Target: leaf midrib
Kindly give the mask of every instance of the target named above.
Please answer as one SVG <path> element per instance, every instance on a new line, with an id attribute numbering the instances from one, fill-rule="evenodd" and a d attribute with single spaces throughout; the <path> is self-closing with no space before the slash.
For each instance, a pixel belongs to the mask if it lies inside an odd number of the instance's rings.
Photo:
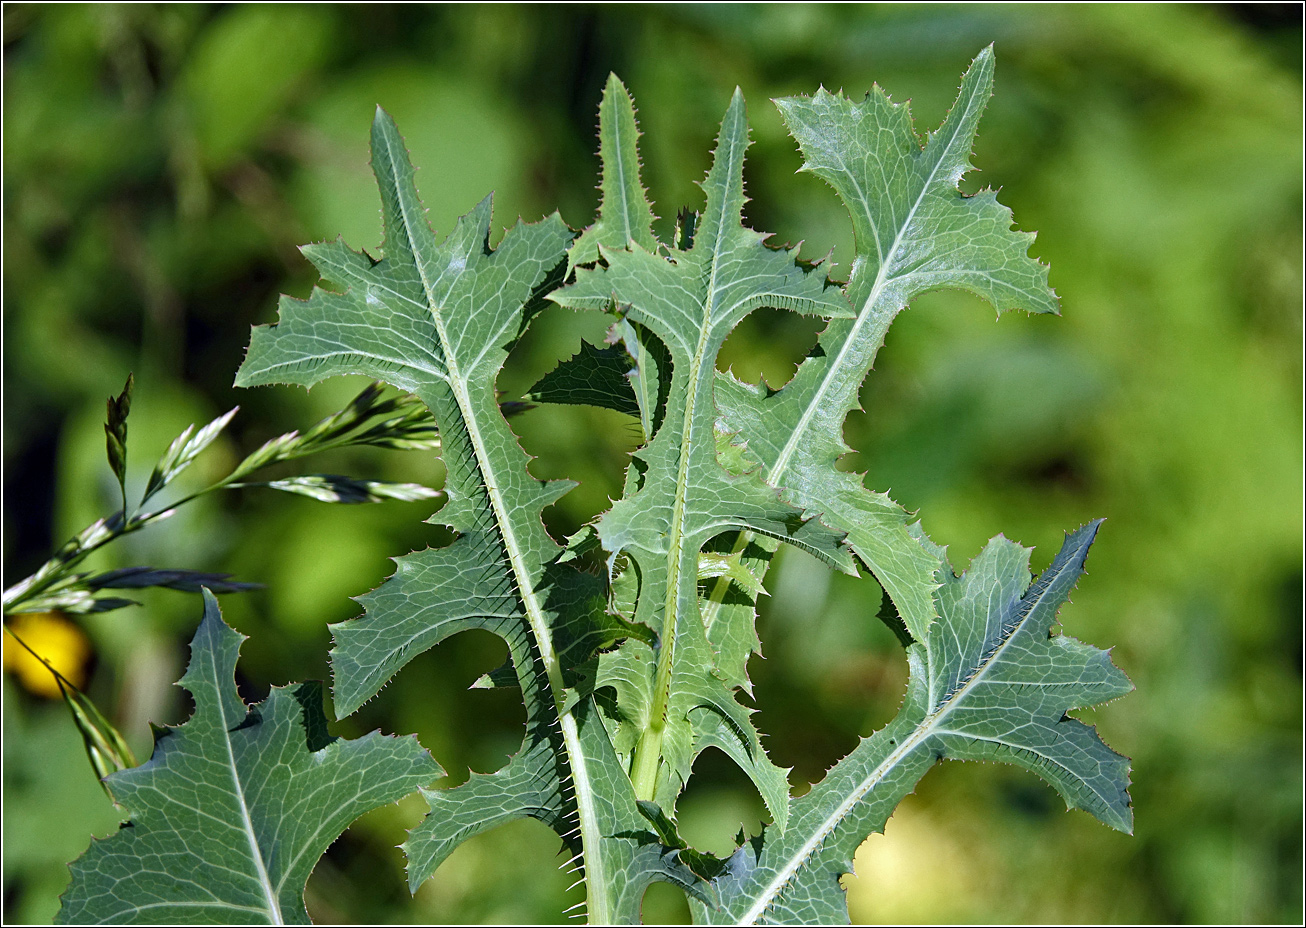
<path id="1" fill-rule="evenodd" d="M 395 192 L 415 266 L 420 276 L 448 368 L 448 382 L 464 420 L 506 553 L 548 676 L 568 755 L 581 829 L 581 839 L 586 862 L 587 897 L 598 904 L 596 913 L 601 921 L 609 921 L 606 891 L 595 892 L 595 885 L 606 890 L 604 864 L 596 846 L 599 830 L 593 795 L 574 717 L 562 709 L 565 696 L 562 674 L 538 597 L 525 564 L 484 443 L 448 334 L 412 232 L 414 227 L 409 204 L 396 184 Z M 395 158 L 392 140 L 387 136 L 385 141 L 391 164 L 401 163 Z"/>
<path id="2" fill-rule="evenodd" d="M 627 194 L 627 185 L 625 173 L 625 160 L 622 156 L 621 133 L 622 121 L 620 117 L 613 119 L 614 161 L 616 165 L 618 190 L 621 198 L 621 213 L 627 243 L 633 242 L 635 238 L 632 230 L 631 203 Z M 615 107 L 619 108 L 619 101 L 614 101 Z"/>
<path id="3" fill-rule="evenodd" d="M 249 845 L 251 856 L 257 871 L 255 875 L 267 903 L 267 912 L 273 924 L 281 925 L 285 923 L 254 829 L 230 738 L 230 732 L 240 722 L 230 723 L 223 700 L 219 697 L 217 701 L 223 736 L 223 743 L 226 750 L 227 769 L 231 779 L 235 796 L 238 802 L 241 819 L 241 826 Z M 209 661 L 212 680 L 216 682 L 221 678 L 215 659 L 210 652 Z"/>
<path id="4" fill-rule="evenodd" d="M 738 923 L 751 925 L 769 907 L 784 888 L 798 873 L 811 855 L 825 840 L 858 802 L 915 750 L 930 738 L 941 733 L 940 724 L 964 699 L 1005 652 L 1019 632 L 1038 610 L 1053 586 L 1054 576 L 1027 606 L 1018 621 L 1012 625 L 1000 645 L 982 660 L 970 678 L 945 698 L 943 702 L 925 717 L 912 733 L 853 789 L 780 870 Z M 932 680 L 933 675 L 928 656 L 926 670 Z"/>
<path id="5" fill-rule="evenodd" d="M 709 341 L 714 338 L 713 317 L 718 291 L 717 282 L 727 229 L 727 205 L 728 189 L 736 170 L 736 135 L 732 132 L 727 136 L 724 126 L 720 146 L 729 145 L 728 151 L 718 151 L 712 170 L 724 164 L 720 207 L 714 216 L 716 229 L 711 239 L 710 270 L 705 289 L 698 340 L 690 361 L 686 404 L 681 432 L 680 451 L 671 523 L 668 533 L 668 559 L 667 588 L 664 595 L 663 633 L 655 680 L 654 700 L 650 712 L 648 731 L 652 732 L 655 740 L 649 747 L 657 747 L 660 765 L 661 740 L 669 698 L 675 647 L 675 632 L 679 609 L 679 595 L 688 475 L 691 462 L 693 433 L 697 424 L 695 416 L 699 390 L 703 388 L 703 365 Z M 632 758 L 632 770 L 639 780 L 639 770 L 648 768 L 650 762 Z M 710 391 L 712 387 L 710 380 L 705 387 Z M 651 799 L 651 795 L 639 798 Z"/>
<path id="6" fill-rule="evenodd" d="M 934 181 L 946 155 L 950 154 L 965 122 L 965 118 L 959 118 L 947 143 L 940 152 L 907 215 L 899 225 L 894 241 L 888 252 L 880 261 L 873 287 L 856 320 L 833 363 L 829 365 L 818 389 L 800 417 L 798 423 L 767 476 L 767 482 L 776 485 L 781 480 L 800 441 L 814 418 L 852 346 L 857 342 L 862 326 L 871 318 L 882 324 L 879 333 L 881 339 L 896 313 L 876 312 L 878 302 L 888 284 L 912 275 L 885 277 L 896 256 L 904 235 Z M 860 193 L 860 187 L 854 174 L 845 169 Z M 875 237 L 879 251 L 878 233 Z M 867 215 L 872 215 L 868 208 Z"/>

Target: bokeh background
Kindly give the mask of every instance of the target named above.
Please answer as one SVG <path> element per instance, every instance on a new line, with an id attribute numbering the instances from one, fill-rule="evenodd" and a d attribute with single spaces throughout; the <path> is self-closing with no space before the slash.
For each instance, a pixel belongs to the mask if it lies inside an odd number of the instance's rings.
<path id="1" fill-rule="evenodd" d="M 1133 763 L 1137 834 L 1124 837 L 1063 806 L 1051 789 L 1016 768 L 954 764 L 935 769 L 861 854 L 848 892 L 855 922 L 1300 922 L 1302 918 L 1302 38 L 1300 6 L 446 6 L 4 5 L 4 584 L 23 578 L 67 537 L 117 506 L 101 428 L 105 398 L 136 372 L 128 458 L 135 491 L 175 433 L 241 404 L 234 426 L 180 483 L 193 490 L 274 434 L 309 425 L 347 400 L 362 383 L 236 391 L 231 385 L 252 325 L 273 321 L 277 293 L 306 296 L 314 277 L 294 246 L 342 234 L 354 248 L 379 245 L 377 198 L 365 161 L 372 108 L 384 104 L 407 135 L 433 224 L 441 231 L 493 189 L 499 227 L 555 209 L 575 228 L 590 223 L 596 204 L 595 112 L 607 72 L 622 75 L 640 107 L 646 180 L 662 217 L 698 203 L 716 125 L 736 83 L 750 102 L 749 221 L 847 268 L 851 229 L 836 196 L 808 174 L 768 98 L 826 87 L 861 94 L 877 81 L 930 129 L 940 122 L 973 55 L 994 41 L 999 70 L 966 189 L 995 185 L 1051 271 L 1063 317 L 1003 316 L 964 294 L 923 297 L 898 319 L 847 429 L 852 466 L 919 514 L 959 569 L 998 531 L 1036 548 L 1035 568 L 1047 565 L 1067 528 L 1108 517 L 1073 604 L 1061 613 L 1068 632 L 1112 651 L 1138 692 L 1085 716 Z M 226 619 L 247 634 L 239 682 L 250 700 L 274 683 L 327 676 L 328 624 L 358 614 L 351 600 L 391 572 L 390 558 L 434 541 L 429 502 L 343 507 L 262 491 L 230 491 L 105 551 L 98 566 L 148 565 L 230 571 L 267 589 L 223 599 Z M 760 623 L 766 658 L 751 665 L 768 748 L 800 789 L 897 710 L 906 674 L 901 650 L 874 618 L 880 590 L 789 554 L 780 559 Z M 547 829 L 525 822 L 469 842 L 411 899 L 396 846 L 424 809 L 413 799 L 368 815 L 329 851 L 308 886 L 317 918 L 350 922 L 553 922 L 578 898 Z M 4 921 L 49 922 L 72 859 L 118 820 L 92 775 L 64 706 L 14 659 L 4 681 Z M 200 609 L 198 597 L 159 590 L 135 608 L 32 630 L 147 757 L 150 722 L 177 723 L 190 711 L 175 686 Z M 510 694 L 466 688 L 504 655 L 496 640 L 469 632 L 417 660 L 338 733 L 415 732 L 456 781 L 502 764 L 520 737 L 521 710 Z M 513 420 L 538 474 L 584 483 L 549 513 L 556 535 L 575 530 L 616 495 L 635 431 L 612 414 L 571 409 L 530 411 Z M 762 805 L 729 762 L 706 754 L 682 803 L 683 828 L 699 847 L 724 852 L 741 823 L 755 831 Z M 784 383 L 816 332 L 807 320 L 761 311 L 741 326 L 724 351 L 738 375 Z M 517 394 L 604 324 L 560 309 L 540 317 L 499 383 Z M 442 474 L 427 454 L 349 452 L 299 468 L 434 483 Z M 686 917 L 678 892 L 657 886 L 645 900 L 651 921 Z"/>

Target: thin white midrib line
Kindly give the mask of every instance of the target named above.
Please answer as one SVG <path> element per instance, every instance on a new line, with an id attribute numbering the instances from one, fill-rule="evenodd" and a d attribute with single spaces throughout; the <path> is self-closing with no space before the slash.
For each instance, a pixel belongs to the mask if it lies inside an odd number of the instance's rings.
<path id="1" fill-rule="evenodd" d="M 283 876 L 278 882 L 276 889 L 279 893 L 293 873 L 295 867 L 303 856 L 311 850 L 318 837 L 332 825 L 329 821 L 322 821 L 314 831 L 300 842 L 300 849 L 291 859 L 284 868 Z M 303 805 L 311 806 L 311 801 L 314 795 L 324 787 L 320 787 L 304 799 Z"/>
<path id="2" fill-rule="evenodd" d="M 556 705 L 561 701 L 561 673 L 537 596 L 521 558 L 521 554 L 498 487 L 498 482 L 485 454 L 484 442 L 460 377 L 456 360 L 450 352 L 444 359 L 449 368 L 448 384 L 454 393 L 472 442 L 473 450 L 486 482 L 486 488 L 523 603 L 551 686 Z M 559 704 L 559 715 L 573 778 L 577 783 L 576 798 L 581 824 L 581 836 L 586 866 L 587 897 L 594 897 L 593 885 L 606 886 L 602 857 L 594 843 L 598 838 L 598 823 L 590 801 L 591 789 L 574 719 L 569 713 L 563 713 Z M 446 351 L 450 343 L 412 234 L 412 224 L 407 205 L 396 184 L 396 193 L 416 267 L 421 277 L 438 334 Z M 387 138 L 387 147 L 392 166 L 396 163 L 393 150 Z"/>
<path id="3" fill-rule="evenodd" d="M 953 734 L 979 741 L 1005 746 L 1017 751 L 1027 751 L 1068 774 L 1074 777 L 1074 773 L 1069 767 L 1046 754 L 1031 747 L 1019 745 L 996 736 L 981 736 L 949 729 L 940 729 L 935 733 L 945 735 Z"/>
<path id="4" fill-rule="evenodd" d="M 1017 633 L 1030 618 L 1044 599 L 1053 585 L 1050 581 L 1030 605 L 1019 623 L 1012 627 L 1009 635 L 965 684 L 948 697 L 947 701 L 923 720 L 920 726 L 858 785 L 777 873 L 771 882 L 744 916 L 739 919 L 738 924 L 752 924 L 761 915 L 783 888 L 797 873 L 811 854 L 864 796 L 926 738 L 939 733 L 939 725 L 971 689 L 978 684 L 1010 645 Z"/>
<path id="5" fill-rule="evenodd" d="M 639 339 L 638 332 L 634 332 L 632 323 L 633 340 L 639 348 L 640 357 L 636 364 L 636 369 L 639 375 L 633 379 L 639 394 L 637 401 L 640 408 L 641 424 L 644 428 L 646 443 L 651 437 L 653 420 L 656 412 L 652 407 L 649 390 L 648 350 Z"/>
<path id="6" fill-rule="evenodd" d="M 452 343 L 445 326 L 429 279 L 420 256 L 419 245 L 412 235 L 413 221 L 408 204 L 396 186 L 396 198 L 399 204 L 415 265 L 423 284 L 431 314 L 445 355 L 444 361 L 448 369 L 448 383 L 455 396 L 476 457 L 478 467 L 485 479 L 485 486 L 514 576 L 547 669 L 556 672 L 556 657 L 543 620 L 542 611 L 521 556 L 520 546 L 507 515 L 507 508 L 502 498 L 495 470 L 486 453 L 485 443 L 459 370 L 459 363 L 450 348 Z M 397 163 L 388 138 L 387 145 L 392 165 Z"/>
<path id="7" fill-rule="evenodd" d="M 225 713 L 225 709 L 219 697 L 218 710 L 222 724 L 223 740 L 226 750 L 228 770 L 239 805 L 242 824 L 257 871 L 257 879 L 267 902 L 267 910 L 274 924 L 281 925 L 285 923 L 255 834 L 244 791 L 236 765 L 230 737 L 231 727 Z M 215 681 L 219 678 L 216 664 L 211 657 L 210 663 Z"/>
<path id="8" fill-rule="evenodd" d="M 957 732 L 949 730 L 941 730 L 938 734 L 956 734 L 979 741 L 983 741 L 1008 747 L 1015 751 L 1028 751 L 1047 763 L 1085 784 L 1093 796 L 1109 807 L 1111 800 L 1072 769 L 1048 755 L 1033 748 L 1016 744 L 997 737 L 983 737 L 963 732 Z"/>
<path id="9" fill-rule="evenodd" d="M 752 907 L 738 920 L 737 924 L 745 925 L 754 923 L 795 875 L 814 851 L 862 798 L 868 792 L 891 771 L 926 738 L 933 733 L 932 726 L 935 719 L 930 715 L 923 723 L 876 767 L 838 806 L 781 869 L 757 898 Z"/>
<path id="10" fill-rule="evenodd" d="M 682 426 L 681 454 L 677 469 L 676 487 L 667 547 L 668 579 L 663 608 L 663 644 L 669 670 L 674 660 L 676 614 L 679 604 L 680 567 L 687 480 L 692 449 L 691 442 L 699 383 L 716 300 L 716 283 L 722 257 L 722 245 L 726 228 L 726 195 L 722 194 L 721 208 L 716 218 L 710 271 L 698 340 L 691 359 L 688 382 L 688 398 Z M 733 175 L 735 144 L 732 138 L 729 150 L 725 152 L 727 165 Z M 655 703 L 662 691 L 672 683 L 669 672 L 666 682 L 660 683 L 654 695 Z"/>
<path id="11" fill-rule="evenodd" d="M 142 912 L 153 909 L 160 908 L 219 908 L 230 910 L 263 913 L 264 909 L 252 906 L 242 906 L 219 900 L 210 902 L 196 901 L 164 901 L 131 906 L 121 911 L 128 912 Z M 104 924 L 107 922 L 99 922 L 96 924 Z"/>
<path id="12" fill-rule="evenodd" d="M 328 822 L 323 822 L 308 836 L 301 843 L 300 849 L 286 865 L 281 880 L 279 880 L 276 888 L 278 893 L 284 887 L 285 883 L 291 876 L 295 867 L 299 861 L 311 848 L 318 837 L 328 826 Z"/>
<path id="13" fill-rule="evenodd" d="M 621 145 L 621 118 L 614 118 L 613 136 L 614 140 L 614 159 L 616 163 L 616 170 L 621 209 L 622 221 L 624 226 L 627 248 L 634 239 L 632 232 L 629 211 L 629 206 L 626 195 L 626 182 Z M 614 100 L 614 109 L 620 108 Z"/>
<path id="14" fill-rule="evenodd" d="M 839 160 L 840 165 L 852 182 L 857 198 L 864 208 L 868 221 L 871 225 L 872 235 L 877 251 L 877 260 L 882 267 L 885 262 L 878 233 L 878 225 L 870 208 L 869 202 L 856 175 L 849 170 L 841 154 Z"/>
<path id="15" fill-rule="evenodd" d="M 332 261 L 332 267 L 337 268 L 343 277 L 349 278 L 338 283 L 351 283 L 366 290 L 374 289 L 399 301 L 410 305 L 419 310 L 423 308 L 420 304 L 388 285 L 384 278 L 366 278 L 347 265 Z M 401 359 L 401 363 L 405 366 L 414 368 L 430 374 L 441 380 L 447 379 L 444 373 L 427 365 L 414 364 L 407 359 Z M 388 361 L 393 360 L 362 352 L 350 352 L 374 358 L 376 360 Z M 415 350 L 425 353 L 423 348 L 406 337 L 405 341 L 412 345 Z"/>
<path id="16" fill-rule="evenodd" d="M 390 363 L 398 363 L 407 368 L 420 371 L 430 375 L 441 381 L 446 381 L 447 377 L 444 373 L 436 369 L 425 366 L 414 365 L 406 360 L 398 361 L 369 352 L 356 350 L 341 350 L 323 354 L 307 359 L 270 364 L 257 372 L 263 374 L 269 374 L 282 369 L 294 369 L 307 361 L 320 364 L 325 363 L 333 356 L 346 355 L 367 358 L 377 362 Z"/>
<path id="17" fill-rule="evenodd" d="M 800 440 L 823 401 L 835 374 L 839 370 L 865 322 L 872 318 L 873 312 L 887 282 L 886 271 L 895 257 L 905 231 L 909 227 L 935 178 L 944 158 L 950 153 L 957 139 L 960 127 L 965 121 L 963 114 L 947 144 L 936 160 L 911 209 L 900 224 L 893 244 L 886 255 L 881 259 L 875 282 L 848 336 L 841 347 L 834 363 L 828 368 L 817 392 L 801 416 L 798 424 L 765 480 L 774 486 L 783 476 Z M 854 176 L 848 172 L 859 192 L 860 188 Z"/>
<path id="18" fill-rule="evenodd" d="M 667 539 L 667 587 L 663 605 L 663 652 L 666 656 L 667 673 L 665 682 L 655 681 L 657 688 L 653 696 L 655 705 L 662 692 L 671 686 L 676 636 L 677 613 L 679 606 L 680 565 L 683 542 L 686 491 L 691 453 L 691 443 L 698 384 L 702 369 L 702 359 L 710 327 L 705 320 L 690 367 L 688 396 L 682 429 L 681 453 L 677 468 L 675 494 Z M 710 320 L 713 289 L 717 269 L 715 260 L 709 282 L 705 316 Z M 662 657 L 658 659 L 658 675 L 661 676 Z M 650 717 L 649 727 L 656 721 Z"/>

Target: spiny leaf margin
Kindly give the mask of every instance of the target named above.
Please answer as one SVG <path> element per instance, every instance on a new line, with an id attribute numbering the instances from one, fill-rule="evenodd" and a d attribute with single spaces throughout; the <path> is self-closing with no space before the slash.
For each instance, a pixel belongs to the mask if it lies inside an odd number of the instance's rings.
<path id="1" fill-rule="evenodd" d="M 103 782 L 110 794 L 131 816 L 116 834 L 94 843 L 70 868 L 73 878 L 57 917 L 58 923 L 309 923 L 303 900 L 303 888 L 317 860 L 352 822 L 366 812 L 395 801 L 444 774 L 414 737 L 382 736 L 378 731 L 348 742 L 328 735 L 319 683 L 274 687 L 266 701 L 248 707 L 237 694 L 234 671 L 244 636 L 224 624 L 214 595 L 205 589 L 203 618 L 192 642 L 190 663 L 179 684 L 195 697 L 195 713 L 180 727 L 156 729 L 154 753 L 146 764 L 110 774 Z"/>
<path id="2" fill-rule="evenodd" d="M 790 827 L 782 834 L 769 830 L 740 846 L 714 881 L 723 901 L 718 909 L 694 906 L 696 916 L 712 923 L 771 924 L 848 923 L 847 901 L 838 877 L 851 871 L 854 851 L 871 833 L 880 832 L 898 804 L 939 759 L 996 760 L 1024 766 L 1056 787 L 1071 808 L 1082 808 L 1116 830 L 1132 832 L 1128 760 L 1102 743 L 1095 730 L 1066 714 L 1120 697 L 1134 688 L 1105 652 L 1064 635 L 1051 636 L 1058 610 L 1083 572 L 1085 559 L 1101 519 L 1070 533 L 1053 563 L 1032 583 L 1027 566 L 1031 551 L 999 536 L 991 541 L 960 578 L 952 574 L 943 551 L 921 536 L 920 540 L 940 557 L 939 619 L 926 640 L 908 647 L 910 674 L 904 706 L 892 722 L 862 742 L 805 795 L 793 801 Z"/>

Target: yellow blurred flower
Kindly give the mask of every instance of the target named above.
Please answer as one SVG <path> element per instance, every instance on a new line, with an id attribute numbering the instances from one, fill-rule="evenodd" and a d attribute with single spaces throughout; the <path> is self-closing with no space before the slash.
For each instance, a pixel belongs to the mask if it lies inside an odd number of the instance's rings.
<path id="1" fill-rule="evenodd" d="M 81 688 L 85 684 L 86 668 L 91 652 L 90 645 L 83 631 L 58 612 L 19 614 L 6 623 L 18 637 L 46 660 L 74 686 Z M 9 635 L 4 635 L 3 662 L 5 670 L 13 673 L 24 688 L 36 694 L 50 698 L 61 698 L 60 688 L 50 670 Z"/>

